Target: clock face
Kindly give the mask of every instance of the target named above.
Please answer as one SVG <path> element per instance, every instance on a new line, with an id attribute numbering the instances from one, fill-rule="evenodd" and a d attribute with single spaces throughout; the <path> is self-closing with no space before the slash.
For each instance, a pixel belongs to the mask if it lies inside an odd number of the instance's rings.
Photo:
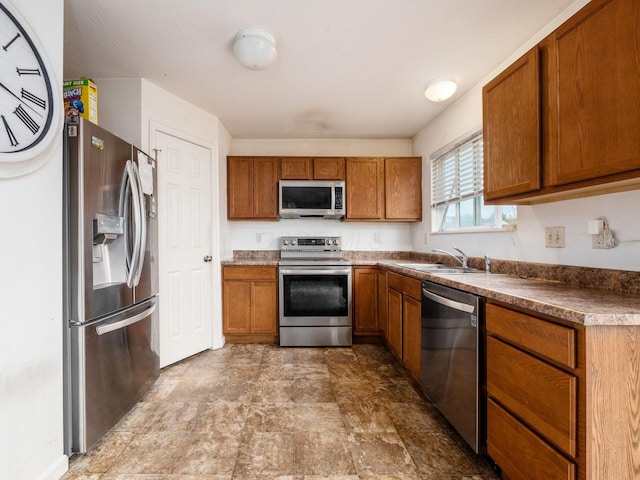
<path id="1" fill-rule="evenodd" d="M 0 162 L 15 163 L 14 167 L 29 158 L 42 153 L 43 149 L 51 142 L 54 126 L 58 124 L 54 115 L 59 110 L 55 103 L 58 99 L 53 93 L 52 78 L 43 57 L 37 48 L 32 37 L 26 32 L 26 27 L 7 7 L 4 2 L 0 4 Z"/>

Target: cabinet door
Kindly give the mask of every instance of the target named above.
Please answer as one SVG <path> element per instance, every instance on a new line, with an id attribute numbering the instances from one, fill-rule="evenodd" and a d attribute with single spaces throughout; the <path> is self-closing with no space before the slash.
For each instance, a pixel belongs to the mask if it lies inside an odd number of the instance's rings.
<path id="1" fill-rule="evenodd" d="M 552 138 L 549 162 L 550 185 L 560 185 L 640 169 L 640 97 L 638 80 L 640 76 L 640 33 L 638 3 L 634 1 L 612 0 L 594 0 L 550 36 L 550 53 L 551 73 L 549 80 L 549 130 L 557 134 L 557 138 Z"/>
<path id="2" fill-rule="evenodd" d="M 249 157 L 228 157 L 227 162 L 227 187 L 228 209 L 228 219 L 248 219 L 253 217 L 253 158 Z"/>
<path id="3" fill-rule="evenodd" d="M 497 199 L 540 189 L 541 184 L 540 105 L 540 77 L 539 50 L 536 46 L 490 82 L 483 89 L 483 132 L 484 154 L 484 200 Z"/>
<path id="4" fill-rule="evenodd" d="M 346 158 L 346 219 L 355 220 L 380 220 L 384 218 L 384 160 L 380 158 Z"/>
<path id="5" fill-rule="evenodd" d="M 401 360 L 402 358 L 402 347 L 403 335 L 402 331 L 403 327 L 403 294 L 394 289 L 390 288 L 388 290 L 388 333 L 387 342 L 389 349 L 394 356 Z"/>
<path id="6" fill-rule="evenodd" d="M 568 454 L 575 457 L 576 453 L 577 417 L 577 378 L 567 373 L 492 337 L 487 337 L 487 393 L 542 435 L 551 443 Z"/>
<path id="7" fill-rule="evenodd" d="M 354 305 L 354 334 L 360 334 L 377 335 L 379 332 L 378 315 L 378 270 L 369 268 L 354 268 L 354 291 L 353 295 Z"/>
<path id="8" fill-rule="evenodd" d="M 420 366 L 421 344 L 421 302 L 404 294 L 403 303 L 403 362 L 409 371 L 416 380 L 420 381 Z"/>
<path id="9" fill-rule="evenodd" d="M 325 157 L 323 158 L 315 158 L 313 162 L 313 178 L 319 180 L 345 180 L 345 159 L 342 157 Z"/>
<path id="10" fill-rule="evenodd" d="M 385 158 L 385 218 L 389 220 L 418 221 L 422 219 L 422 157 L 401 158 Z"/>
<path id="11" fill-rule="evenodd" d="M 291 179 L 293 180 L 298 179 L 309 180 L 313 178 L 313 159 L 309 157 L 285 157 L 281 159 L 281 179 Z"/>
<path id="12" fill-rule="evenodd" d="M 254 159 L 253 174 L 253 218 L 264 219 L 278 219 L 278 191 L 279 169 L 279 159 L 268 157 L 260 157 Z"/>
<path id="13" fill-rule="evenodd" d="M 277 334 L 277 282 L 269 281 L 255 281 L 251 283 L 251 334 Z"/>
<path id="14" fill-rule="evenodd" d="M 512 479 L 531 480 L 551 479 L 558 480 L 576 480 L 576 466 L 559 453 L 546 442 L 493 401 L 489 399 L 487 407 L 487 452 L 500 467 L 504 476 Z"/>
<path id="15" fill-rule="evenodd" d="M 227 280 L 223 284 L 223 334 L 247 334 L 251 333 L 251 328 L 252 304 L 251 299 L 252 295 L 251 282 Z"/>
<path id="16" fill-rule="evenodd" d="M 378 270 L 378 319 L 381 337 L 386 341 L 388 338 L 388 291 L 387 272 L 383 270 Z"/>

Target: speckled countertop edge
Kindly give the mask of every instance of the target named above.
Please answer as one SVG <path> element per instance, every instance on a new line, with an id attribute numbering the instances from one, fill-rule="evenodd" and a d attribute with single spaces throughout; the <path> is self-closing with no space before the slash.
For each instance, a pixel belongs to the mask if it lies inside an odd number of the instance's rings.
<path id="1" fill-rule="evenodd" d="M 420 280 L 428 280 L 529 310 L 586 326 L 640 325 L 640 295 L 621 293 L 606 290 L 570 285 L 562 282 L 529 278 L 521 278 L 513 275 L 476 273 L 470 274 L 433 274 L 398 265 L 412 262 L 404 255 L 399 256 L 393 255 L 392 258 L 351 258 L 353 266 L 382 266 L 394 272 L 404 274 Z M 222 265 L 260 265 L 277 266 L 278 258 L 271 255 L 264 255 L 260 258 L 240 257 L 223 261 Z"/>
<path id="2" fill-rule="evenodd" d="M 470 274 L 432 274 L 397 265 L 392 259 L 391 261 L 379 261 L 378 265 L 386 267 L 390 270 L 424 280 L 428 280 L 472 293 L 533 311 L 587 326 L 603 325 L 640 325 L 640 298 L 634 295 L 624 294 L 604 290 L 583 288 L 552 281 L 536 279 L 524 279 L 509 275 L 476 273 Z"/>

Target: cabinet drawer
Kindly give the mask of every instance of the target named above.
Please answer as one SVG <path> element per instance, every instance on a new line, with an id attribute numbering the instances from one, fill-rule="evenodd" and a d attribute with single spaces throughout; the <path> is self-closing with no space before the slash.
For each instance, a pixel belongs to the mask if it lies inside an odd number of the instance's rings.
<path id="1" fill-rule="evenodd" d="M 577 382 L 575 377 L 534 357 L 512 347 L 492 337 L 487 337 L 487 391 L 489 396 L 494 398 L 553 444 L 572 456 L 576 455 Z"/>
<path id="2" fill-rule="evenodd" d="M 388 275 L 388 286 L 397 290 L 405 293 L 417 300 L 421 300 L 421 282 L 417 280 L 404 275 L 397 274 L 389 272 Z"/>
<path id="3" fill-rule="evenodd" d="M 277 267 L 261 266 L 223 266 L 223 280 L 277 280 Z"/>
<path id="4" fill-rule="evenodd" d="M 524 480 L 539 480 L 544 479 L 565 480 L 574 480 L 576 476 L 576 466 L 560 454 L 533 432 L 495 403 L 489 398 L 487 406 L 487 452 L 509 478 Z"/>
<path id="5" fill-rule="evenodd" d="M 576 331 L 571 328 L 556 324 L 528 315 L 491 304 L 486 304 L 486 327 L 489 334 L 494 334 L 510 342 L 534 353 L 539 354 L 562 365 L 572 368 L 576 368 Z"/>

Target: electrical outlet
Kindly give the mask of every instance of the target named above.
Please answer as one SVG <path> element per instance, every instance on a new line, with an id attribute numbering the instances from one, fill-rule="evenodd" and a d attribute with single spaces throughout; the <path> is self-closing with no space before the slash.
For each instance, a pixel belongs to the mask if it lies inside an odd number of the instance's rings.
<path id="1" fill-rule="evenodd" d="M 565 248 L 565 236 L 564 227 L 545 227 L 545 248 Z"/>
<path id="2" fill-rule="evenodd" d="M 428 238 L 429 234 L 425 232 L 424 235 L 424 243 L 425 245 L 428 244 Z"/>
<path id="3" fill-rule="evenodd" d="M 374 233 L 373 238 L 374 243 L 378 244 L 382 243 L 382 234 L 380 233 Z"/>
<path id="4" fill-rule="evenodd" d="M 603 233 L 599 233 L 601 234 L 593 234 L 592 237 L 592 249 L 605 249 L 609 248 L 606 243 L 605 238 L 605 234 Z"/>
<path id="5" fill-rule="evenodd" d="M 262 243 L 262 234 L 260 233 L 256 233 L 255 236 L 255 243 L 258 244 Z"/>

